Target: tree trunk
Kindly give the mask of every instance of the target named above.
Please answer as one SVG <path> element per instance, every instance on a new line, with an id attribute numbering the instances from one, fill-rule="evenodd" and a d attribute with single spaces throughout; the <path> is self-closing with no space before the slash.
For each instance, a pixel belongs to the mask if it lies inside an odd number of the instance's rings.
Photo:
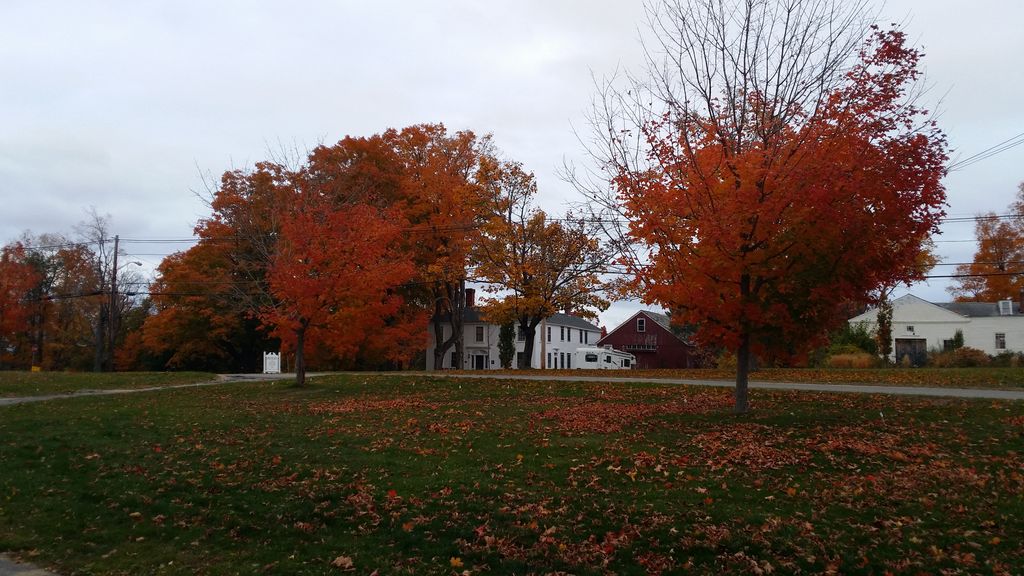
<path id="1" fill-rule="evenodd" d="M 444 356 L 451 344 L 451 340 L 445 341 L 444 336 L 443 323 L 440 317 L 442 308 L 439 301 L 435 307 L 435 314 L 431 323 L 434 331 L 434 341 L 435 345 L 433 355 L 434 360 L 433 369 L 438 370 L 442 368 Z"/>
<path id="2" fill-rule="evenodd" d="M 45 322 L 45 313 L 41 305 L 33 317 L 32 346 L 32 350 L 31 367 L 42 367 L 44 347 L 45 345 L 45 334 L 44 330 Z"/>
<path id="3" fill-rule="evenodd" d="M 295 367 L 296 379 L 295 383 L 297 387 L 304 387 L 306 379 L 306 370 L 304 356 L 304 347 L 305 325 L 296 330 L 297 342 L 296 340 L 295 363 Z"/>
<path id="4" fill-rule="evenodd" d="M 735 396 L 734 413 L 743 414 L 749 412 L 748 385 L 750 361 L 750 329 L 746 320 L 742 319 L 740 323 L 740 343 L 737 353 L 737 366 Z M 749 274 L 742 274 L 740 285 L 740 300 L 744 305 L 750 297 L 751 288 Z"/>
<path id="5" fill-rule="evenodd" d="M 465 312 L 467 307 L 465 287 L 465 280 L 461 280 L 454 285 L 451 295 L 452 308 L 451 321 L 456 356 L 460 366 L 452 366 L 453 369 L 464 369 L 464 324 Z"/>
<path id="6" fill-rule="evenodd" d="M 745 413 L 749 411 L 748 391 L 748 384 L 750 360 L 750 338 L 749 333 L 745 331 L 741 336 L 741 343 L 737 352 L 737 366 L 734 409 L 734 413 L 741 414 Z"/>
<path id="7" fill-rule="evenodd" d="M 530 322 L 529 319 L 521 319 L 519 323 L 519 328 L 524 336 L 524 348 L 523 355 L 517 364 L 519 369 L 526 369 L 533 368 L 532 361 L 536 332 L 536 328 L 537 324 Z"/>
<path id="8" fill-rule="evenodd" d="M 464 352 L 464 336 L 463 332 L 465 304 L 465 280 L 461 280 L 457 283 L 453 284 L 445 282 L 442 286 L 443 294 L 435 298 L 435 309 L 432 323 L 434 330 L 434 369 L 438 371 L 442 366 L 445 355 L 454 344 L 456 351 L 456 356 L 461 364 Z M 443 337 L 443 328 L 444 324 L 441 319 L 447 308 L 450 314 L 449 323 L 452 329 L 452 334 L 446 341 Z M 457 369 L 462 367 L 453 363 L 452 369 Z M 443 306 L 445 301 L 449 303 L 448 307 Z"/>

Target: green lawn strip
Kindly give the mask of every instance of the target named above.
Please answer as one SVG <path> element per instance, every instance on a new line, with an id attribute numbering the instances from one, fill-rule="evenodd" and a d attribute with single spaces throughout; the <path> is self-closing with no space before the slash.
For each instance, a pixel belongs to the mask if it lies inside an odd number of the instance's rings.
<path id="1" fill-rule="evenodd" d="M 750 372 L 750 380 L 757 381 L 832 384 L 847 384 L 952 388 L 1024 389 L 1024 368 L 994 367 L 972 368 L 907 368 L 869 369 L 763 368 Z M 605 377 L 657 379 L 714 380 L 731 381 L 735 379 L 735 371 L 722 369 L 667 369 L 663 370 L 531 370 L 529 374 L 544 374 L 579 377 Z M 525 372 L 508 370 L 491 372 L 521 375 Z M 459 373 L 473 374 L 472 370 Z"/>
<path id="2" fill-rule="evenodd" d="M 730 391 L 665 385 L 444 380 L 397 376 L 324 376 L 302 390 L 280 383 L 170 391 L 157 395 L 86 398 L 0 408 L 0 549 L 70 573 L 129 574 L 345 573 L 331 562 L 352 563 L 357 573 L 414 574 L 567 572 L 577 574 L 824 572 L 851 574 L 954 571 L 999 573 L 1023 564 L 1024 404 L 1015 403 L 754 391 L 754 413 L 737 417 L 728 412 Z"/>
<path id="3" fill-rule="evenodd" d="M 100 373 L 30 372 L 0 371 L 0 397 L 21 397 L 68 393 L 87 390 L 131 389 L 196 383 L 210 381 L 217 377 L 213 374 L 197 372 L 146 372 Z"/>

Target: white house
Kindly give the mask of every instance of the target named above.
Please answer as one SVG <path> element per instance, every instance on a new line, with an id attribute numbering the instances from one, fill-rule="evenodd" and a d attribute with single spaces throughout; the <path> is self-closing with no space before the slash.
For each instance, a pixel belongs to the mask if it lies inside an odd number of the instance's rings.
<path id="1" fill-rule="evenodd" d="M 531 365 L 535 368 L 541 367 L 542 349 L 546 368 L 557 369 L 573 368 L 573 354 L 578 348 L 594 346 L 600 337 L 600 328 L 579 317 L 563 314 L 554 314 L 537 327 Z M 434 352 L 436 345 L 432 326 L 428 329 L 429 337 L 426 358 L 426 370 L 445 369 L 480 370 L 501 368 L 499 357 L 499 338 L 500 326 L 485 322 L 481 317 L 479 309 L 471 305 L 465 309 L 463 330 L 464 358 L 458 358 L 453 346 L 445 356 L 440 367 L 434 367 Z M 525 347 L 525 341 L 517 326 L 516 357 L 513 361 L 513 368 L 518 366 Z M 446 322 L 444 326 L 444 339 L 451 336 L 451 325 Z"/>
<path id="2" fill-rule="evenodd" d="M 995 302 L 962 302 L 932 303 L 909 294 L 893 300 L 893 316 L 892 329 L 894 357 L 898 362 L 907 355 L 914 364 L 922 364 L 928 351 L 950 349 L 956 330 L 962 331 L 965 346 L 981 350 L 990 355 L 1024 351 L 1024 315 L 1021 310 L 1021 303 L 1010 300 Z M 871 330 L 877 329 L 877 308 L 873 308 L 849 320 L 850 325 L 863 324 Z"/>

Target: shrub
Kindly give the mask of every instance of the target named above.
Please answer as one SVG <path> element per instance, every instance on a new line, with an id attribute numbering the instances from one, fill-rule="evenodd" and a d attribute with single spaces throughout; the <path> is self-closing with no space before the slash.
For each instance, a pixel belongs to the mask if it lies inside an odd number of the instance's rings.
<path id="1" fill-rule="evenodd" d="M 990 366 L 995 367 L 1017 367 L 1024 366 L 1024 353 L 1005 351 L 991 358 Z"/>
<path id="2" fill-rule="evenodd" d="M 873 355 L 860 351 L 855 352 L 835 354 L 829 357 L 826 363 L 829 368 L 870 368 L 875 366 L 877 361 Z"/>
<path id="3" fill-rule="evenodd" d="M 854 347 L 860 351 L 874 355 L 878 353 L 878 344 L 874 333 L 864 323 L 853 325 L 848 323 L 844 323 L 841 328 L 831 334 L 829 338 L 830 344 L 830 353 L 835 354 L 843 353 L 835 350 L 840 347 L 850 346 Z"/>
<path id="4" fill-rule="evenodd" d="M 853 344 L 833 344 L 828 351 L 830 356 L 860 354 L 869 354 L 872 352 Z"/>
<path id="5" fill-rule="evenodd" d="M 715 363 L 716 367 L 720 369 L 733 371 L 736 370 L 738 364 L 736 356 L 729 352 L 725 351 L 719 355 Z"/>
<path id="6" fill-rule="evenodd" d="M 963 347 L 954 350 L 946 351 L 933 354 L 930 359 L 930 365 L 937 367 L 976 367 L 989 365 L 990 359 L 986 353 L 978 349 L 967 347 Z"/>

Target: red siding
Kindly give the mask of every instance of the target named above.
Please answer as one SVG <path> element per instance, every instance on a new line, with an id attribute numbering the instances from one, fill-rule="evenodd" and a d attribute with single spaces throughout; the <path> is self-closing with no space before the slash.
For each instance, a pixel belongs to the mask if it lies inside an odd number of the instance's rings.
<path id="1" fill-rule="evenodd" d="M 636 369 L 665 369 L 697 367 L 694 348 L 682 341 L 674 334 L 660 325 L 654 319 L 642 314 L 633 317 L 599 341 L 598 345 L 611 345 L 614 349 L 632 353 L 636 358 Z M 638 332 L 636 319 L 641 317 L 645 319 L 645 332 Z"/>

